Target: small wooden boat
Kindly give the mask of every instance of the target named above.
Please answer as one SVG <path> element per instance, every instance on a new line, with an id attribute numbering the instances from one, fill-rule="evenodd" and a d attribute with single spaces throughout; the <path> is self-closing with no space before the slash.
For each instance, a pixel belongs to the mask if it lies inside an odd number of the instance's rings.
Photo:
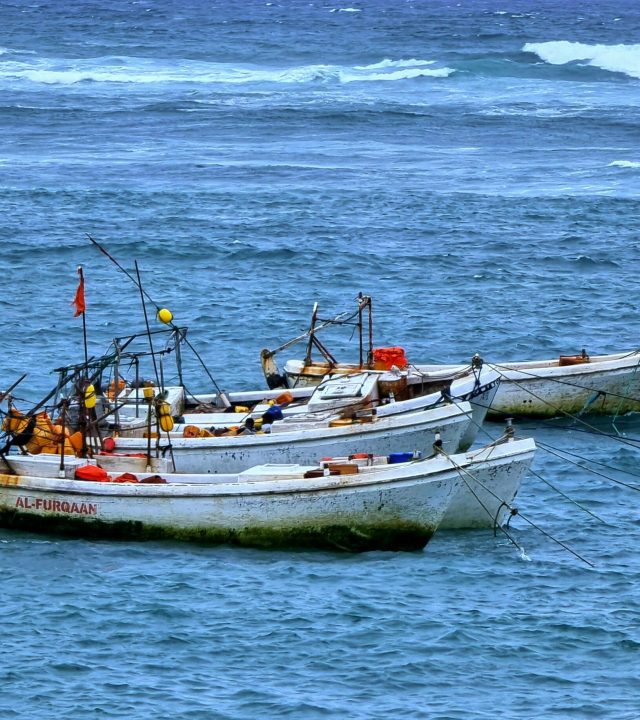
<path id="1" fill-rule="evenodd" d="M 493 419 L 507 416 L 545 418 L 562 416 L 599 415 L 619 415 L 640 411 L 640 350 L 605 355 L 590 356 L 583 352 L 577 356 L 569 356 L 573 362 L 567 362 L 566 355 L 550 360 L 496 363 L 489 365 L 500 373 L 501 382 L 489 412 Z"/>
<path id="2" fill-rule="evenodd" d="M 401 441 L 405 449 L 428 454 L 437 435 L 445 452 L 454 453 L 465 449 L 473 443 L 497 386 L 497 373 L 478 367 L 475 372 L 440 385 L 440 389 L 427 394 L 420 388 L 408 392 L 406 378 L 392 370 L 386 372 L 368 371 L 349 377 L 330 378 L 314 388 L 281 392 L 275 390 L 188 396 L 183 385 L 156 387 L 143 380 L 139 372 L 145 355 L 128 349 L 126 355 L 121 349 L 137 336 L 114 340 L 116 351 L 82 364 L 57 369 L 61 377 L 55 390 L 32 411 L 22 414 L 11 406 L 1 428 L 12 434 L 12 444 L 33 453 L 59 453 L 63 437 L 67 452 L 87 453 L 137 453 L 146 457 L 146 465 L 163 456 L 172 460 L 174 472 L 240 472 L 254 465 L 277 462 L 309 464 L 326 455 L 348 455 L 358 451 L 384 455 L 394 451 Z M 124 382 L 125 366 L 135 367 L 134 383 Z M 177 356 L 178 338 L 169 349 Z M 171 335 L 184 334 L 186 330 L 174 329 Z"/>
<path id="3" fill-rule="evenodd" d="M 535 418 L 547 418 L 588 415 L 619 415 L 640 411 L 640 350 L 607 355 L 590 356 L 584 352 L 573 356 L 560 356 L 555 359 L 522 362 L 484 363 L 499 374 L 500 382 L 486 417 L 496 421 L 506 417 Z M 432 374 L 455 372 L 462 369 L 463 365 L 429 365 L 415 364 L 413 370 L 428 377 Z"/>
<path id="4" fill-rule="evenodd" d="M 314 463 L 317 458 L 327 456 L 346 456 L 361 452 L 383 455 L 396 451 L 400 445 L 407 450 L 429 454 L 437 436 L 448 453 L 456 453 L 471 422 L 472 410 L 469 403 L 463 402 L 419 411 L 385 415 L 374 412 L 351 418 L 345 418 L 331 414 L 321 417 L 308 414 L 284 417 L 271 425 L 271 431 L 245 434 L 241 425 L 234 426 L 227 434 L 184 437 L 184 432 L 154 433 L 152 438 L 144 437 L 142 431 L 136 436 L 113 436 L 109 446 L 117 453 L 138 453 L 172 458 L 176 472 L 205 472 L 209 473 L 240 472 L 251 466 L 269 463 Z"/>
<path id="5" fill-rule="evenodd" d="M 588 414 L 597 415 L 618 415 L 640 411 L 640 350 L 604 355 L 590 355 L 584 350 L 574 355 L 561 355 L 553 359 L 516 362 L 484 362 L 484 366 L 496 372 L 501 378 L 486 417 L 494 420 L 507 417 L 547 418 Z M 374 368 L 394 361 L 413 383 L 439 383 L 471 371 L 468 364 L 432 364 L 408 363 L 402 348 L 374 348 L 372 343 L 371 320 L 371 298 L 360 295 L 357 322 L 360 335 L 360 361 L 356 363 L 343 363 L 336 361 L 316 336 L 316 331 L 331 324 L 344 322 L 343 316 L 318 324 L 316 305 L 309 331 L 295 340 L 308 338 L 307 352 L 304 359 L 291 359 L 286 362 L 282 374 L 278 371 L 273 357 L 276 351 L 262 350 L 262 363 L 269 386 L 295 387 L 319 383 L 323 377 L 333 374 L 348 374 L 367 368 Z M 363 354 L 363 314 L 369 310 L 369 349 L 365 358 Z M 322 360 L 311 359 L 312 348 L 318 348 L 324 356 Z M 287 348 L 294 340 L 282 346 Z"/>
<path id="6" fill-rule="evenodd" d="M 96 454 L 106 457 L 112 454 L 134 454 L 148 466 L 152 466 L 155 458 L 170 458 L 174 472 L 193 473 L 210 473 L 241 472 L 251 466 L 277 462 L 309 464 L 326 455 L 344 456 L 359 452 L 386 455 L 397 450 L 400 444 L 407 451 L 430 454 L 436 437 L 445 452 L 456 453 L 472 419 L 472 407 L 467 401 L 437 406 L 424 410 L 385 414 L 373 408 L 346 418 L 332 412 L 322 414 L 304 413 L 284 417 L 271 423 L 270 432 L 250 430 L 248 425 L 233 425 L 218 433 L 191 426 L 198 433 L 185 435 L 184 431 L 163 430 L 158 422 L 141 427 L 130 428 L 125 435 L 85 434 L 83 444 L 75 440 L 82 433 L 76 430 L 70 437 L 64 423 L 54 423 L 44 411 L 29 416 L 10 408 L 1 427 L 12 437 L 10 445 L 31 453 L 54 455 L 75 453 L 81 456 Z"/>
<path id="7" fill-rule="evenodd" d="M 427 460 L 412 460 L 412 455 L 393 454 L 384 459 L 365 454 L 325 460 L 320 466 L 282 465 L 261 465 L 236 474 L 156 474 L 123 472 L 110 475 L 93 461 L 67 457 L 8 455 L 0 469 L 0 523 L 3 527 L 86 536 L 143 539 L 171 539 L 262 547 L 306 547 L 354 551 L 377 550 L 418 550 L 424 548 L 441 523 L 463 483 L 474 482 L 478 488 L 489 488 L 498 476 L 521 474 L 533 455 L 533 441 L 512 441 L 472 453 L 447 456 L 441 453 Z M 499 510 L 492 519 L 499 522 Z"/>
<path id="8" fill-rule="evenodd" d="M 466 450 L 475 439 L 498 388 L 500 373 L 486 366 L 478 358 L 468 367 L 455 372 L 431 376 L 427 382 L 424 376 L 405 372 L 391 366 L 384 370 L 367 369 L 352 373 L 320 378 L 316 382 L 284 391 L 276 389 L 188 395 L 181 385 L 156 388 L 143 387 L 139 381 L 129 385 L 118 374 L 118 393 L 112 389 L 98 397 L 101 415 L 110 419 L 101 426 L 104 433 L 114 431 L 121 436 L 139 436 L 154 429 L 157 423 L 155 415 L 160 399 L 174 422 L 173 433 L 180 433 L 193 426 L 211 431 L 244 425 L 248 420 L 258 422 L 273 404 L 278 405 L 285 420 L 300 425 L 304 418 L 308 424 L 328 418 L 338 423 L 376 413 L 378 417 L 433 408 L 443 404 L 469 402 L 472 408 L 471 421 L 456 450 Z M 107 384 L 99 380 L 96 385 L 102 386 Z M 140 360 L 136 355 L 136 369 Z M 114 380 L 107 387 L 112 388 Z"/>

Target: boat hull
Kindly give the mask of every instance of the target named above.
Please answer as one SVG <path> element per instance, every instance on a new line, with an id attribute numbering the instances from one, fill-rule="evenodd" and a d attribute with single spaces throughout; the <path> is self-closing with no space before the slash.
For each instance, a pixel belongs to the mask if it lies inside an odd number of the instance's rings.
<path id="1" fill-rule="evenodd" d="M 160 438 L 153 450 L 154 454 L 161 453 L 173 460 L 176 473 L 219 473 L 240 472 L 252 466 L 268 463 L 291 463 L 316 464 L 320 458 L 328 456 L 346 456 L 357 453 L 385 455 L 401 451 L 417 451 L 426 456 L 432 454 L 435 437 L 438 433 L 448 453 L 456 453 L 471 420 L 471 407 L 467 402 L 456 405 L 448 405 L 421 412 L 410 412 L 382 417 L 373 422 L 335 427 L 310 427 L 305 429 L 252 435 L 195 438 L 171 437 L 170 444 L 166 438 Z M 147 451 L 147 440 L 143 438 L 117 437 L 115 452 L 136 453 Z"/>
<path id="2" fill-rule="evenodd" d="M 570 415 L 620 415 L 632 412 L 640 412 L 640 352 L 591 357 L 590 362 L 567 366 L 560 366 L 557 361 L 521 363 L 505 363 L 495 367 L 500 371 L 502 378 L 488 415 L 489 419 L 498 420 L 507 416 L 539 418 L 549 418 Z"/>
<path id="3" fill-rule="evenodd" d="M 491 528 L 503 525 L 510 518 L 512 505 L 526 474 L 529 470 L 535 454 L 535 443 L 531 438 L 499 445 L 499 457 L 496 448 L 483 449 L 467 454 L 468 459 L 474 458 L 467 470 L 461 471 L 461 482 L 454 494 L 448 509 L 440 525 L 440 529 L 445 530 Z"/>
<path id="4" fill-rule="evenodd" d="M 297 482 L 284 480 L 240 483 L 171 483 L 160 485 L 94 483 L 74 480 L 0 474 L 0 523 L 3 527 L 87 537 L 145 540 L 169 539 L 207 544 L 226 544 L 264 548 L 312 548 L 356 552 L 374 550 L 413 551 L 424 548 L 438 527 L 458 482 L 456 471 L 448 471 L 433 479 L 426 476 L 355 480 L 333 477 Z"/>
<path id="5" fill-rule="evenodd" d="M 511 504 L 534 457 L 535 441 L 529 439 L 497 443 L 474 451 L 450 456 L 443 453 L 422 461 L 381 464 L 365 459 L 350 461 L 358 466 L 358 473 L 335 476 L 316 476 L 317 467 L 277 463 L 254 467 L 237 474 L 178 474 L 163 472 L 164 485 L 144 485 L 149 473 L 135 473 L 141 484 L 129 485 L 74 480 L 76 471 L 89 461 L 71 456 L 65 458 L 62 470 L 59 459 L 51 456 L 8 456 L 0 480 L 0 520 L 4 526 L 87 535 L 150 539 L 169 538 L 256 546 L 261 547 L 298 546 L 356 550 L 373 549 L 419 549 L 436 529 L 489 528 L 503 523 L 511 515 Z M 123 470 L 130 470 L 127 457 L 113 457 L 112 480 Z M 348 458 L 335 458 L 325 464 L 330 468 L 349 466 Z M 100 463 L 100 456 L 90 463 Z"/>

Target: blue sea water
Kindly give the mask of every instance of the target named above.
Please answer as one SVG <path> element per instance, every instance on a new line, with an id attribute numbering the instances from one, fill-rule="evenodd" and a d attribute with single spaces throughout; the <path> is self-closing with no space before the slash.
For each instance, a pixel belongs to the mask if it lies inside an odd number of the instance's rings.
<path id="1" fill-rule="evenodd" d="M 305 331 L 315 301 L 324 317 L 352 308 L 358 291 L 373 295 L 376 344 L 404 346 L 410 361 L 463 362 L 477 352 L 490 361 L 540 358 L 586 351 L 597 354 L 637 348 L 640 166 L 640 8 L 629 0 L 586 2 L 515 0 L 245 1 L 241 3 L 155 0 L 59 3 L 40 0 L 8 0 L 0 5 L 0 309 L 3 319 L 0 388 L 28 373 L 16 390 L 17 403 L 41 397 L 54 381 L 53 368 L 83 359 L 82 325 L 71 306 L 81 264 L 86 278 L 88 351 L 101 354 L 112 338 L 144 329 L 139 293 L 131 281 L 86 239 L 91 234 L 130 274 L 137 267 L 147 292 L 183 326 L 218 384 L 228 390 L 263 386 L 258 353 Z M 508 536 L 479 531 L 438 533 L 423 553 L 348 555 L 87 541 L 0 531 L 0 591 L 5 602 L 0 669 L 0 718 L 24 720 L 320 718 L 466 720 L 472 718 L 639 719 L 640 588 L 637 417 L 583 424 L 518 423 L 518 434 L 535 436 L 541 449 L 520 493 Z M 355 358 L 354 340 L 345 332 L 330 336 L 334 353 Z M 198 390 L 214 389 L 196 361 L 186 357 L 191 384 Z"/>

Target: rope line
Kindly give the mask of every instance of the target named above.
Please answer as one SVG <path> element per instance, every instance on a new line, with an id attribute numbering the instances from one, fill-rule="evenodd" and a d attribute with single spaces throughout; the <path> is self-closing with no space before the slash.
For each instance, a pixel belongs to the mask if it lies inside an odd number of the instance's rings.
<path id="1" fill-rule="evenodd" d="M 506 507 L 510 512 L 512 516 L 517 515 L 545 536 L 591 567 L 595 567 L 595 564 L 588 560 L 568 546 L 568 545 L 550 534 L 524 515 L 516 508 L 494 493 L 481 482 L 477 478 L 473 478 L 484 490 L 500 501 L 502 506 Z M 473 477 L 470 473 L 453 461 L 451 457 L 441 449 L 439 451 L 447 458 L 458 471 L 464 482 L 486 512 L 488 512 L 488 508 L 481 502 L 473 489 L 469 486 L 463 473 Z M 521 552 L 524 552 L 523 548 L 515 541 L 505 529 L 494 521 L 494 532 L 499 528 Z"/>

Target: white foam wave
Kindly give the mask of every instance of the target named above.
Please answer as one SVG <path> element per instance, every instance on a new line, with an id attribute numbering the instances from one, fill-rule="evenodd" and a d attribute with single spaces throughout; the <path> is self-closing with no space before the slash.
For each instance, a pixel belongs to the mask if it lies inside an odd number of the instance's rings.
<path id="1" fill-rule="evenodd" d="M 404 59 L 396 61 L 389 59 L 385 59 L 380 62 L 364 66 L 354 66 L 358 70 L 363 70 L 380 69 L 392 67 L 411 67 L 432 65 L 436 62 L 432 60 Z"/>
<path id="2" fill-rule="evenodd" d="M 394 72 L 380 73 L 355 74 L 347 72 L 340 73 L 340 80 L 345 83 L 352 82 L 375 81 L 392 81 L 422 77 L 448 77 L 454 70 L 447 68 L 434 69 L 418 68 L 409 68 L 411 69 L 399 70 Z"/>
<path id="3" fill-rule="evenodd" d="M 239 84 L 258 83 L 297 84 L 332 81 L 345 83 L 373 81 L 394 81 L 419 77 L 446 77 L 455 71 L 449 68 L 434 68 L 435 61 L 386 59 L 374 64 L 363 66 L 311 65 L 286 68 L 265 68 L 190 61 L 160 62 L 137 58 L 116 58 L 110 57 L 91 60 L 64 61 L 39 59 L 31 62 L 18 62 L 4 63 L 0 68 L 0 78 L 23 79 L 36 83 L 51 85 L 73 85 L 84 82 L 105 83 L 154 84 L 167 83 Z"/>
<path id="4" fill-rule="evenodd" d="M 640 161 L 634 161 L 616 160 L 609 163 L 609 167 L 613 167 L 628 168 L 636 169 L 640 168 Z"/>
<path id="5" fill-rule="evenodd" d="M 528 43 L 523 46 L 523 51 L 534 53 L 545 62 L 555 65 L 564 65 L 569 63 L 582 61 L 591 66 L 597 67 L 607 71 L 621 73 L 634 78 L 640 78 L 640 44 L 616 45 L 592 45 L 581 43 L 565 41 L 554 41 L 539 43 Z"/>

